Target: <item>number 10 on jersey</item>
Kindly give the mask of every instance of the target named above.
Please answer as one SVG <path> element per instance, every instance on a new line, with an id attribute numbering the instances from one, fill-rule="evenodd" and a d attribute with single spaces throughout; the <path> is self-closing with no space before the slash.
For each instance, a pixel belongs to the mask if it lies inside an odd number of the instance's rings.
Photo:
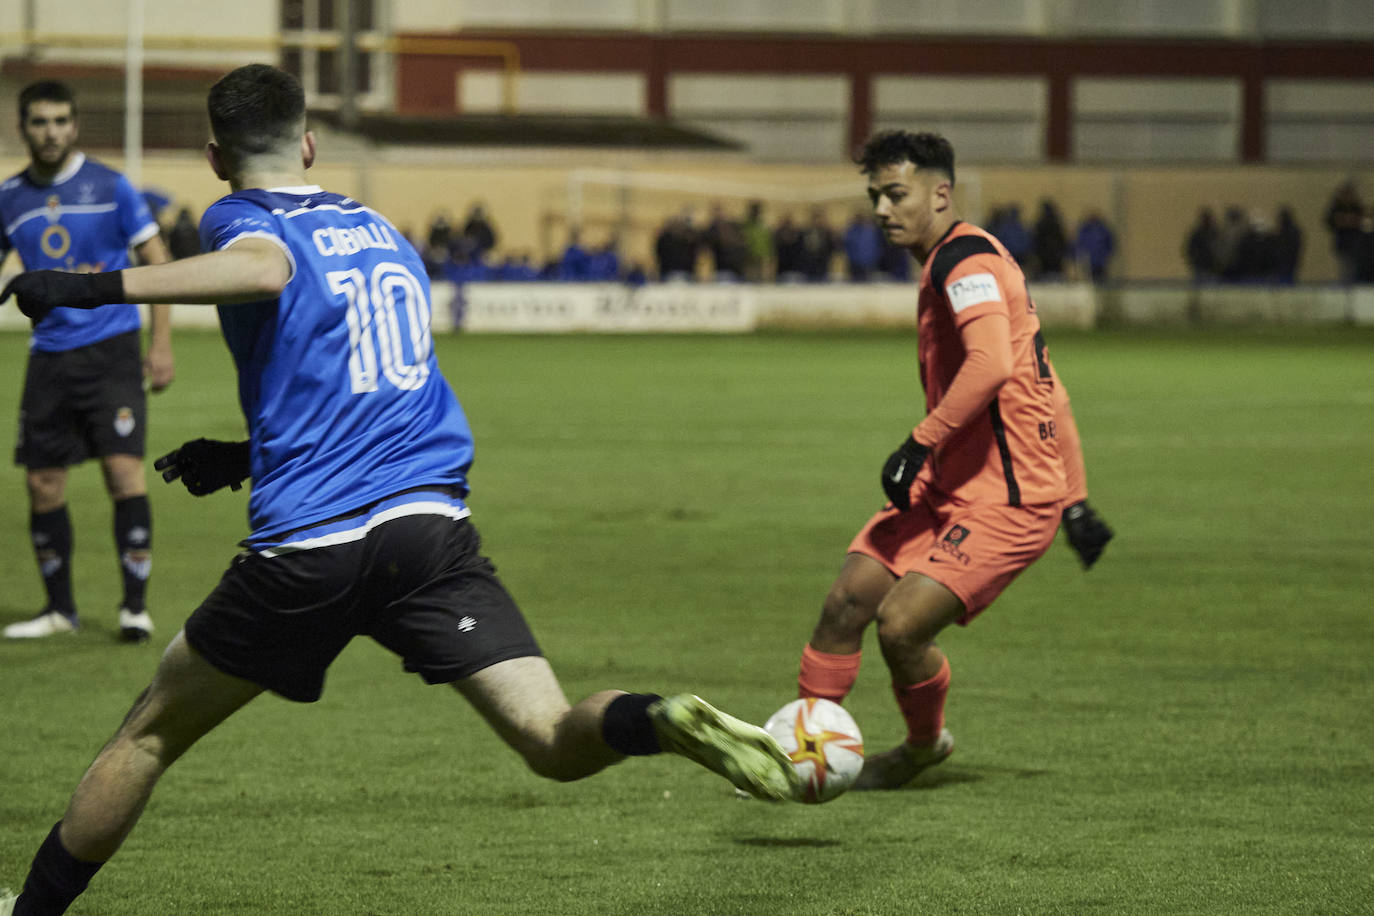
<path id="1" fill-rule="evenodd" d="M 350 347 L 349 370 L 352 393 L 378 391 L 379 377 L 400 390 L 416 390 L 424 385 L 429 374 L 428 361 L 432 348 L 430 329 L 431 310 L 424 286 L 405 266 L 394 262 L 384 261 L 374 266 L 370 278 L 359 268 L 327 272 L 326 278 L 333 293 L 346 297 Z"/>

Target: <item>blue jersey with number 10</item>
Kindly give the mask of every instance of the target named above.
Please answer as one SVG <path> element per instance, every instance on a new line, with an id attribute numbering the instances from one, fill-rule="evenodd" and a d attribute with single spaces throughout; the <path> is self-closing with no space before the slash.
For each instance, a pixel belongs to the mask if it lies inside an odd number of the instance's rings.
<path id="1" fill-rule="evenodd" d="M 280 542 L 280 536 L 359 509 L 400 491 L 427 486 L 455 486 L 464 491 L 473 453 L 471 433 L 459 403 L 438 368 L 431 340 L 429 285 L 421 259 L 406 239 L 380 214 L 348 198 L 312 187 L 241 191 L 221 199 L 206 211 L 200 224 L 203 250 L 220 250 L 244 238 L 263 238 L 281 246 L 292 264 L 292 276 L 277 300 L 219 306 L 222 330 L 239 372 L 239 397 L 252 440 L 251 546 Z"/>

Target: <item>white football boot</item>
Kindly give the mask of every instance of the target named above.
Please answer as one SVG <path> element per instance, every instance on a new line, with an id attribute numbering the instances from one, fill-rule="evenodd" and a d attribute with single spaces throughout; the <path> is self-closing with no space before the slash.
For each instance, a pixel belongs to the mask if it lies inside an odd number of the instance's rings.
<path id="1" fill-rule="evenodd" d="M 17 898 L 8 888 L 0 888 L 0 916 L 11 916 L 14 910 Z"/>
<path id="2" fill-rule="evenodd" d="M 120 639 L 126 642 L 139 643 L 147 641 L 150 637 L 154 628 L 152 620 L 146 611 L 135 612 L 125 608 L 119 608 Z"/>
<path id="3" fill-rule="evenodd" d="M 80 623 L 57 610 L 45 609 L 33 618 L 6 626 L 3 631 L 3 637 L 10 639 L 25 639 L 46 637 L 58 634 L 76 632 Z"/>

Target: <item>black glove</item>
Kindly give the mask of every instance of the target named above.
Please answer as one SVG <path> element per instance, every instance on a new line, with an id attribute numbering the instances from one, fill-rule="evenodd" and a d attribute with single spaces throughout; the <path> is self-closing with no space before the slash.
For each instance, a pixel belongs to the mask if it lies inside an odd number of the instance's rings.
<path id="1" fill-rule="evenodd" d="M 929 453 L 929 448 L 915 441 L 914 437 L 908 437 L 897 450 L 892 453 L 885 462 L 881 476 L 881 485 L 888 498 L 898 509 L 905 511 L 910 509 L 910 489 Z"/>
<path id="2" fill-rule="evenodd" d="M 36 325 L 56 307 L 66 307 L 90 309 L 111 303 L 126 302 L 121 270 L 99 273 L 77 273 L 54 270 L 36 270 L 22 273 L 11 280 L 0 294 L 0 304 L 14 294 L 20 311 Z"/>
<path id="3" fill-rule="evenodd" d="M 1066 533 L 1071 546 L 1078 555 L 1085 570 L 1091 568 L 1113 536 L 1113 532 L 1088 504 L 1085 499 L 1068 507 L 1063 511 L 1062 526 Z"/>
<path id="4" fill-rule="evenodd" d="M 231 442 L 200 438 L 185 443 L 179 448 L 156 459 L 154 469 L 162 472 L 163 481 L 170 482 L 179 478 L 193 496 L 203 496 L 228 486 L 235 491 L 241 489 L 242 481 L 251 475 L 249 441 Z"/>

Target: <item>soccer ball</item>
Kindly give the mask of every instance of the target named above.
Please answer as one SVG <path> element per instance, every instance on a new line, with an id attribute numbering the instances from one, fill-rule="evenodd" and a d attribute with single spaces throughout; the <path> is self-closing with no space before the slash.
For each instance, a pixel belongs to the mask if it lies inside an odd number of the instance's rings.
<path id="1" fill-rule="evenodd" d="M 837 703 L 821 698 L 804 698 L 787 703 L 767 720 L 764 729 L 778 741 L 791 760 L 803 784 L 802 802 L 813 804 L 829 801 L 844 793 L 857 779 L 863 764 L 863 745 L 860 730 L 851 715 Z"/>

